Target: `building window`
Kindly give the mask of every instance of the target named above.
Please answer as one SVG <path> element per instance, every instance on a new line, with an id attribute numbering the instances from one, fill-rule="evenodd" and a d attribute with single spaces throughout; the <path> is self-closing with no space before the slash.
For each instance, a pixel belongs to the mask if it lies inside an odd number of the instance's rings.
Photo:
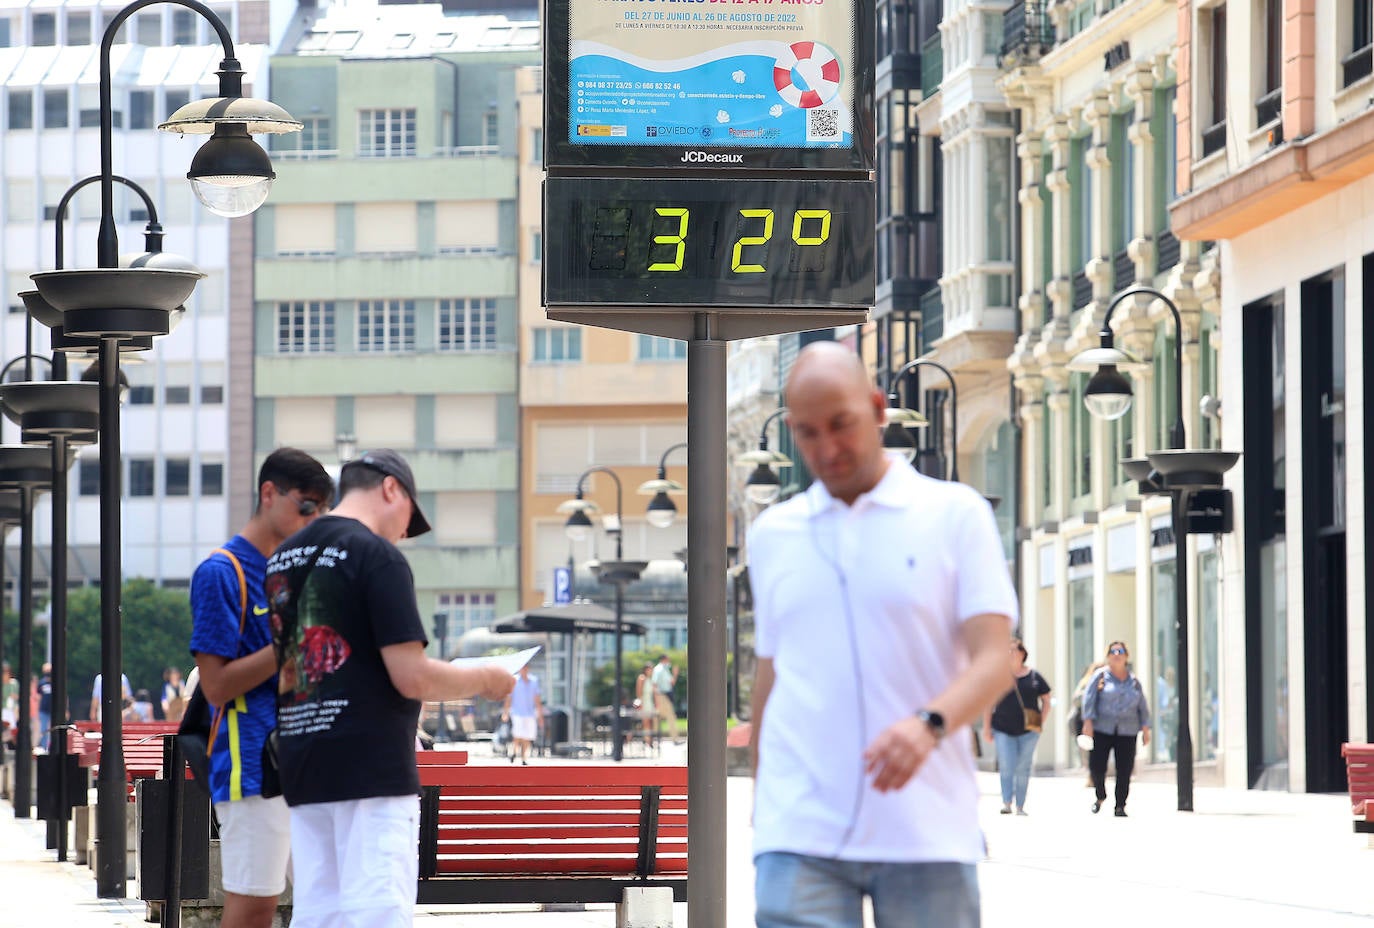
<path id="1" fill-rule="evenodd" d="M 332 125 L 329 117 L 307 117 L 302 119 L 303 125 L 300 135 L 300 149 L 307 151 L 326 151 L 333 150 Z"/>
<path id="2" fill-rule="evenodd" d="M 145 90 L 135 90 L 130 92 L 130 130 L 149 129 L 154 128 L 154 117 L 155 97 L 153 91 Z"/>
<path id="3" fill-rule="evenodd" d="M 1113 116 L 1111 124 L 1111 162 L 1113 166 L 1113 218 L 1115 227 L 1113 239 L 1113 250 L 1119 252 L 1125 249 L 1134 236 L 1135 174 L 1135 147 L 1128 135 L 1133 115 L 1129 112 Z"/>
<path id="4" fill-rule="evenodd" d="M 531 163 L 541 163 L 543 152 L 543 132 L 542 128 L 532 128 L 530 131 L 530 159 Z"/>
<path id="5" fill-rule="evenodd" d="M 333 301 L 296 301 L 285 303 L 279 303 L 277 307 L 277 353 L 316 353 L 333 352 L 335 348 L 335 307 Z"/>
<path id="6" fill-rule="evenodd" d="M 160 12 L 145 12 L 134 17 L 136 33 L 136 43 L 148 47 L 157 47 L 162 45 L 162 18 Z"/>
<path id="7" fill-rule="evenodd" d="M 222 385 L 202 385 L 200 392 L 200 401 L 202 405 L 219 405 L 223 403 L 223 397 L 224 389 Z"/>
<path id="8" fill-rule="evenodd" d="M 92 18 L 89 12 L 68 11 L 67 16 L 66 46 L 86 46 L 92 44 Z"/>
<path id="9" fill-rule="evenodd" d="M 166 496 L 190 496 L 190 464 L 189 460 L 182 458 L 166 459 L 164 463 L 164 484 Z"/>
<path id="10" fill-rule="evenodd" d="M 67 88 L 44 88 L 43 93 L 44 117 L 44 129 L 63 128 L 69 126 L 69 94 Z"/>
<path id="11" fill-rule="evenodd" d="M 483 123 L 483 145 L 487 147 L 497 147 L 499 143 L 499 124 L 498 113 L 494 110 L 489 110 L 484 114 Z"/>
<path id="12" fill-rule="evenodd" d="M 375 300 L 360 302 L 358 306 L 358 350 L 364 352 L 386 352 L 413 351 L 415 344 L 415 304 L 413 300 Z"/>
<path id="13" fill-rule="evenodd" d="M 1210 11 L 1210 41 L 1205 44 L 1210 58 L 1208 65 L 1208 120 L 1202 133 L 1202 151 L 1204 157 L 1224 147 L 1226 131 L 1226 100 L 1227 90 L 1226 69 L 1227 57 L 1226 52 L 1227 30 L 1226 8 L 1223 3 Z"/>
<path id="14" fill-rule="evenodd" d="M 636 361 L 672 361 L 685 360 L 687 352 L 685 341 L 658 336 L 639 334 L 637 338 L 636 353 Z"/>
<path id="15" fill-rule="evenodd" d="M 172 45 L 193 45 L 197 43 L 197 16 L 189 10 L 179 10 L 172 11 Z"/>
<path id="16" fill-rule="evenodd" d="M 179 109 L 187 104 L 191 98 L 188 90 L 165 90 L 165 113 L 168 118 Z"/>
<path id="17" fill-rule="evenodd" d="M 83 457 L 79 468 L 78 491 L 80 496 L 98 496 L 100 492 L 100 484 L 99 463 L 97 459 Z"/>
<path id="18" fill-rule="evenodd" d="M 530 252 L 530 257 L 531 263 L 539 264 L 542 263 L 542 231 L 538 230 L 531 231 Z"/>
<path id="19" fill-rule="evenodd" d="M 32 45 L 37 46 L 51 46 L 56 45 L 56 17 L 54 13 L 48 12 L 35 12 L 32 17 Z"/>
<path id="20" fill-rule="evenodd" d="M 1088 164 L 1088 156 L 1092 146 L 1091 138 L 1085 137 L 1074 141 L 1074 163 L 1076 176 L 1070 179 L 1073 201 L 1075 208 L 1075 273 L 1080 272 L 1092 258 L 1092 235 L 1093 201 L 1091 171 Z"/>
<path id="21" fill-rule="evenodd" d="M 165 387 L 165 404 L 170 405 L 189 405 L 190 401 L 190 387 L 187 385 L 169 385 Z"/>
<path id="22" fill-rule="evenodd" d="M 359 111 L 359 130 L 358 153 L 360 157 L 400 157 L 416 155 L 416 111 L 413 107 L 404 109 L 364 110 Z"/>
<path id="23" fill-rule="evenodd" d="M 155 494 L 154 459 L 129 459 L 129 470 L 128 495 L 132 497 L 151 497 Z"/>
<path id="24" fill-rule="evenodd" d="M 8 111 L 8 128 L 12 130 L 33 129 L 33 98 L 31 89 L 11 90 L 7 95 Z"/>
<path id="25" fill-rule="evenodd" d="M 447 616 L 446 641 L 455 641 L 468 631 L 477 628 L 489 628 L 495 621 L 495 609 L 496 595 L 492 592 L 470 592 L 466 593 L 441 593 L 438 597 L 438 611 Z"/>
<path id="26" fill-rule="evenodd" d="M 536 327 L 532 330 L 533 344 L 533 361 L 538 362 L 551 362 L 580 361 L 582 356 L 581 339 L 581 330 L 577 328 Z"/>
<path id="27" fill-rule="evenodd" d="M 200 470 L 200 496 L 218 497 L 223 495 L 223 463 L 202 463 Z"/>
<path id="28" fill-rule="evenodd" d="M 130 386 L 128 396 L 128 403 L 131 405 L 153 405 L 155 402 L 155 386 L 140 384 Z"/>
<path id="29" fill-rule="evenodd" d="M 464 351 L 491 350 L 496 348 L 496 302 L 494 298 L 473 298 L 469 299 L 444 299 L 439 302 L 438 321 L 438 351 Z"/>

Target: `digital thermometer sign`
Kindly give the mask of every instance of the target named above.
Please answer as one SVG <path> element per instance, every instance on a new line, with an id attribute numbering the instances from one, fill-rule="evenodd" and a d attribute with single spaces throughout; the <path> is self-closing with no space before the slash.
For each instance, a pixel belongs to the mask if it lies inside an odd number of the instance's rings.
<path id="1" fill-rule="evenodd" d="M 727 177 L 711 181 L 683 179 L 550 177 L 545 181 L 545 303 L 549 306 L 591 305 L 665 307 L 787 307 L 862 309 L 872 305 L 874 289 L 874 182 L 863 180 L 788 180 Z"/>

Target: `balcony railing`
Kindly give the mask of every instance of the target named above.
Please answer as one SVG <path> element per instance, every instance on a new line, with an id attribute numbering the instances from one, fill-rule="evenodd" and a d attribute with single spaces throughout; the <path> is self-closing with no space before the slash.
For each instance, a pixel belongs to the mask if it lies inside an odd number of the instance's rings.
<path id="1" fill-rule="evenodd" d="M 936 32 L 923 45 L 921 49 L 921 88 L 923 97 L 928 98 L 934 94 L 939 88 L 943 74 L 942 37 L 940 33 Z"/>
<path id="2" fill-rule="evenodd" d="M 1003 40 L 1002 55 L 1025 59 L 1034 59 L 1054 45 L 1055 39 L 1054 27 L 1046 12 L 1045 3 L 1040 0 L 1021 0 L 1003 14 Z"/>
<path id="3" fill-rule="evenodd" d="M 1120 292 L 1135 282 L 1135 264 L 1127 250 L 1123 248 L 1114 255 L 1113 262 L 1113 288 L 1115 292 Z"/>
<path id="4" fill-rule="evenodd" d="M 1374 45 L 1368 44 L 1361 48 L 1342 59 L 1343 86 L 1347 87 L 1369 75 L 1374 71 Z"/>
<path id="5" fill-rule="evenodd" d="M 1073 275 L 1072 281 L 1073 293 L 1073 306 L 1075 310 L 1081 309 L 1089 304 L 1093 297 L 1093 287 L 1092 282 L 1083 271 Z"/>
<path id="6" fill-rule="evenodd" d="M 1178 263 L 1180 256 L 1180 241 L 1167 229 L 1158 234 L 1156 243 L 1157 259 L 1157 272 L 1164 272 L 1171 268 Z"/>
<path id="7" fill-rule="evenodd" d="M 1214 125 L 1203 130 L 1202 135 L 1202 154 L 1204 158 L 1220 150 L 1225 146 L 1227 127 L 1226 121 L 1224 119 Z"/>
<path id="8" fill-rule="evenodd" d="M 944 321 L 941 291 L 938 285 L 927 290 L 921 297 L 918 304 L 921 318 L 921 345 L 923 351 L 927 350 L 943 336 L 943 325 Z"/>
<path id="9" fill-rule="evenodd" d="M 1282 95 L 1282 87 L 1273 90 L 1263 96 L 1256 101 L 1256 125 L 1261 128 L 1278 119 L 1281 113 Z"/>

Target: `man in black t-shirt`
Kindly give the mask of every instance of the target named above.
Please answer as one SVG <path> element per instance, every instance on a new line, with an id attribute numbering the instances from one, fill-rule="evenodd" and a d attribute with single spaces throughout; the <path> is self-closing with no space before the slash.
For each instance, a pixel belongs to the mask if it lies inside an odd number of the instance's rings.
<path id="1" fill-rule="evenodd" d="M 514 676 L 496 666 L 461 669 L 425 655 L 426 635 L 417 607 L 412 570 L 394 543 L 431 529 L 419 508 L 412 470 L 398 453 L 383 448 L 345 463 L 339 479 L 339 506 L 285 541 L 269 560 L 265 585 L 279 668 L 278 728 L 281 785 L 291 816 L 294 898 L 293 927 L 356 923 L 374 928 L 411 928 L 418 873 L 418 782 L 414 741 L 422 701 L 458 700 L 478 695 L 500 701 L 513 689 Z"/>

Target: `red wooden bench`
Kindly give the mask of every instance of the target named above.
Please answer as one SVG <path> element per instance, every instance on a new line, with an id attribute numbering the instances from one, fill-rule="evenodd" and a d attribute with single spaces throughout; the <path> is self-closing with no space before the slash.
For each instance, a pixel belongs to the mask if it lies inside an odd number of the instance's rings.
<path id="1" fill-rule="evenodd" d="M 420 904 L 621 903 L 629 887 L 670 887 L 676 901 L 686 901 L 687 853 L 687 769 L 682 766 L 451 766 L 436 764 L 420 767 L 422 787 L 418 900 Z"/>
<path id="2" fill-rule="evenodd" d="M 141 778 L 161 778 L 163 767 L 164 735 L 176 733 L 178 722 L 123 722 L 121 734 L 122 750 L 128 783 L 128 799 L 134 801 L 135 781 Z M 71 752 L 79 754 L 82 766 L 88 766 L 98 774 L 102 736 L 100 722 L 78 720 L 69 745 Z"/>
<path id="3" fill-rule="evenodd" d="M 1352 805 L 1352 813 L 1355 817 L 1354 832 L 1374 834 L 1374 745 L 1346 743 L 1342 745 L 1342 753 L 1346 760 L 1349 792 Z"/>

